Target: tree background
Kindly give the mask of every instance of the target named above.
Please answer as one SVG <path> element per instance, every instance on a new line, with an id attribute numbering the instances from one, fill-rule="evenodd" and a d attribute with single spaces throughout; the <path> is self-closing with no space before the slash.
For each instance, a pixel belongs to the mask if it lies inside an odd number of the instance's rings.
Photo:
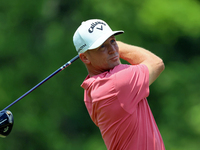
<path id="1" fill-rule="evenodd" d="M 0 0 L 0 105 L 2 109 L 15 100 L 45 78 L 72 58 L 77 55 L 72 40 L 73 34 L 82 21 L 90 19 L 98 18 L 107 22 L 113 30 L 125 30 L 124 34 L 117 36 L 117 40 L 146 48 L 161 57 L 165 63 L 165 70 L 150 88 L 151 92 L 148 100 L 158 126 L 162 135 L 167 150 L 197 150 L 200 146 L 200 101 L 199 103 L 200 92 L 200 0 L 122 0 L 103 0 L 99 1 L 95 0 L 36 0 L 32 1 L 18 0 Z M 30 150 L 104 150 L 106 149 L 98 129 L 93 123 L 89 117 L 83 101 L 83 90 L 80 86 L 87 74 L 85 67 L 81 61 L 77 61 L 34 91 L 15 105 L 9 108 L 14 115 L 15 122 L 12 132 L 8 137 L 0 139 L 0 148 L 7 150 L 19 150 L 23 149 Z"/>

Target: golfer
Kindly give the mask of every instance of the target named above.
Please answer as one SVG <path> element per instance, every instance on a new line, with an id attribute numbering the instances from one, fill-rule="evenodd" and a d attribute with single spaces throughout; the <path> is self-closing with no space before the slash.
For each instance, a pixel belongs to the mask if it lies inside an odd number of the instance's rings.
<path id="1" fill-rule="evenodd" d="M 87 109 L 92 120 L 100 130 L 103 139 L 108 150 L 165 150 L 164 143 L 151 111 L 146 98 L 149 96 L 149 87 L 158 77 L 164 69 L 164 64 L 162 59 L 149 51 L 139 47 L 131 45 L 118 41 L 116 41 L 115 36 L 124 32 L 122 31 L 113 31 L 104 20 L 92 19 L 83 22 L 76 31 L 73 37 L 73 41 L 80 58 L 87 68 L 88 75 L 81 86 L 84 90 L 84 101 Z M 120 63 L 120 58 L 130 63 L 130 65 Z"/>

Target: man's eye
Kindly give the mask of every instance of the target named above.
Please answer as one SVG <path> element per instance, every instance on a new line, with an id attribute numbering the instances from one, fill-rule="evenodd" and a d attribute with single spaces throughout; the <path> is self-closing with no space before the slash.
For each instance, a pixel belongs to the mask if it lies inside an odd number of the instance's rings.
<path id="1" fill-rule="evenodd" d="M 115 41 L 114 39 L 110 41 L 112 42 L 110 43 L 115 44 L 116 40 Z"/>
<path id="2" fill-rule="evenodd" d="M 97 49 L 100 51 L 104 51 L 105 49 L 105 45 L 103 44 Z"/>
<path id="3" fill-rule="evenodd" d="M 100 48 L 104 48 L 106 46 L 102 45 L 101 44 Z"/>

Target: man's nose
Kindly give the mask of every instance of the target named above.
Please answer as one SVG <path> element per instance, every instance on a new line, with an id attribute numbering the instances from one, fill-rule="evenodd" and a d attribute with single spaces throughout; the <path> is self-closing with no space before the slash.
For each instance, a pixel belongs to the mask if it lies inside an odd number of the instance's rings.
<path id="1" fill-rule="evenodd" d="M 109 46 L 109 50 L 108 53 L 111 54 L 115 53 L 117 50 L 117 49 L 114 45 L 110 44 Z"/>

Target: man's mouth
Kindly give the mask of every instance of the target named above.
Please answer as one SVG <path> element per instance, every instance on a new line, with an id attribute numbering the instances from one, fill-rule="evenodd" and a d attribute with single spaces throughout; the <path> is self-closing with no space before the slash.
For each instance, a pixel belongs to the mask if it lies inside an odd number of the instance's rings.
<path id="1" fill-rule="evenodd" d="M 109 60 L 111 60 L 115 61 L 119 59 L 119 56 L 118 55 L 113 57 Z"/>

